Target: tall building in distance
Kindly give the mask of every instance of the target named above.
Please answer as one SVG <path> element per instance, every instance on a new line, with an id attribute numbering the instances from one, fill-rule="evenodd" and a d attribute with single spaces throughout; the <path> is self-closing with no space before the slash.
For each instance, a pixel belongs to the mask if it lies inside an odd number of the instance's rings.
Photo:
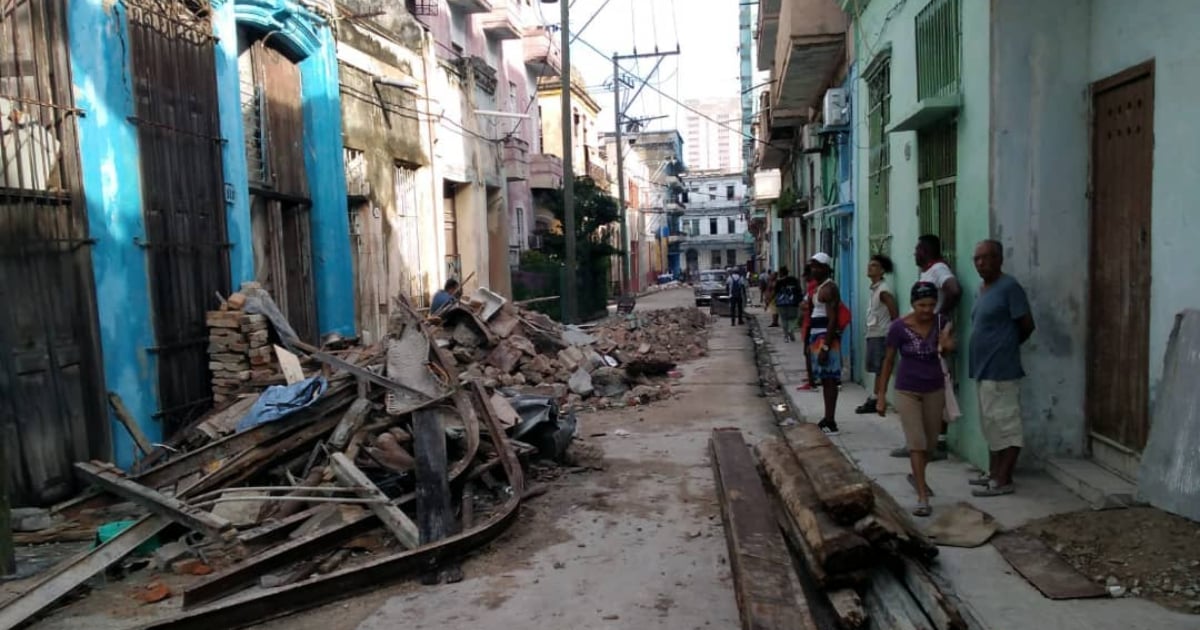
<path id="1" fill-rule="evenodd" d="M 686 111 L 684 124 L 685 156 L 687 166 L 690 171 L 712 171 L 726 173 L 743 171 L 743 149 L 739 132 L 742 127 L 742 112 L 740 100 L 736 97 L 695 99 L 687 100 L 686 104 L 695 111 Z"/>

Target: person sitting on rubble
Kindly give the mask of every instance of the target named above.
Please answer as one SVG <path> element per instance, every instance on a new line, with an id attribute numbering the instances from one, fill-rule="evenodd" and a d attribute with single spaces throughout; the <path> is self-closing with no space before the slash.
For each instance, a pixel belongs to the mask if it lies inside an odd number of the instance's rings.
<path id="1" fill-rule="evenodd" d="M 450 277 L 445 284 L 443 289 L 439 291 L 433 296 L 430 309 L 430 315 L 437 315 L 457 302 L 461 293 L 459 280 Z"/>

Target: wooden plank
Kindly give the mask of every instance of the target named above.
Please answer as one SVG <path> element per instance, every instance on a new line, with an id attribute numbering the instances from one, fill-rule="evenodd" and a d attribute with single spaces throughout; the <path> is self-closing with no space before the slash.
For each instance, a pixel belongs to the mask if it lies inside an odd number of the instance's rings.
<path id="1" fill-rule="evenodd" d="M 420 545 L 420 536 L 418 526 L 397 507 L 388 503 L 374 503 L 369 506 L 387 529 L 392 532 L 406 549 L 414 549 Z M 354 463 L 342 453 L 332 453 L 331 458 L 331 465 L 340 482 L 346 485 L 361 488 L 356 494 L 365 498 L 387 498 Z"/>
<path id="2" fill-rule="evenodd" d="M 966 630 L 968 625 L 955 604 L 950 601 L 935 582 L 932 575 L 921 565 L 910 558 L 901 558 L 900 569 L 900 579 L 933 623 L 937 630 Z"/>
<path id="3" fill-rule="evenodd" d="M 273 348 L 279 363 L 287 384 L 290 385 L 303 381 L 305 378 L 299 359 L 296 355 L 278 345 L 274 345 Z"/>
<path id="4" fill-rule="evenodd" d="M 1105 587 L 1096 583 L 1078 571 L 1038 538 L 1027 534 L 1013 532 L 994 536 L 991 543 L 1011 566 L 1048 598 L 1056 600 L 1101 597 L 1108 594 Z"/>
<path id="5" fill-rule="evenodd" d="M 933 626 L 920 607 L 904 587 L 887 569 L 879 568 L 871 576 L 870 584 L 865 590 L 863 600 L 865 613 L 870 620 L 872 628 L 883 630 L 933 630 Z"/>
<path id="6" fill-rule="evenodd" d="M 8 630 L 20 626 L 64 596 L 124 557 L 161 532 L 169 525 L 169 520 L 158 516 L 147 516 L 100 546 L 82 553 L 71 560 L 64 562 L 41 578 L 38 582 L 0 608 L 0 629 Z"/>
<path id="7" fill-rule="evenodd" d="M 867 621 L 867 615 L 863 607 L 863 603 L 858 593 L 852 589 L 847 588 L 828 591 L 826 594 L 838 620 L 844 630 L 858 630 L 864 627 Z"/>
<path id="8" fill-rule="evenodd" d="M 361 427 L 371 410 L 371 402 L 364 398 L 357 398 L 344 414 L 328 440 L 329 445 L 333 450 L 343 451 L 356 431 Z"/>
<path id="9" fill-rule="evenodd" d="M 841 573 L 869 567 L 875 563 L 877 555 L 868 542 L 849 528 L 836 524 L 822 508 L 820 500 L 789 446 L 776 439 L 766 439 L 756 447 L 760 463 L 785 509 L 789 513 L 820 566 L 828 573 Z"/>
<path id="10" fill-rule="evenodd" d="M 79 462 L 74 465 L 89 482 L 135 503 L 154 513 L 204 534 L 214 541 L 224 541 L 233 540 L 236 534 L 233 524 L 227 520 L 209 512 L 193 507 L 177 499 L 163 495 L 123 476 L 119 470 L 109 465 L 92 462 Z"/>
<path id="11" fill-rule="evenodd" d="M 817 625 L 801 593 L 788 551 L 777 526 L 768 497 L 763 487 L 749 449 L 744 442 L 741 432 L 735 429 L 718 429 L 713 431 L 711 444 L 718 496 L 724 522 L 736 595 L 744 630 L 816 629 Z"/>
<path id="12" fill-rule="evenodd" d="M 417 518 L 421 544 L 428 544 L 444 538 L 457 532 L 449 485 L 445 432 L 441 411 L 437 409 L 424 409 L 413 413 L 413 427 L 417 505 Z"/>
<path id="13" fill-rule="evenodd" d="M 870 513 L 873 506 L 874 498 L 870 482 L 862 472 L 844 456 L 841 452 L 815 424 L 803 423 L 783 430 L 784 435 L 826 510 L 838 524 L 850 525 Z"/>
<path id="14" fill-rule="evenodd" d="M 108 392 L 108 399 L 118 420 L 127 430 L 138 448 L 145 455 L 153 451 L 153 446 L 123 402 L 120 396 L 115 392 Z"/>
<path id="15" fill-rule="evenodd" d="M 872 515 L 884 527 L 891 531 L 896 538 L 896 543 L 899 548 L 920 560 L 926 562 L 930 561 L 938 555 L 939 550 L 935 543 L 924 534 L 913 522 L 906 511 L 898 505 L 893 497 L 881 487 L 873 483 L 875 500 L 874 511 Z"/>

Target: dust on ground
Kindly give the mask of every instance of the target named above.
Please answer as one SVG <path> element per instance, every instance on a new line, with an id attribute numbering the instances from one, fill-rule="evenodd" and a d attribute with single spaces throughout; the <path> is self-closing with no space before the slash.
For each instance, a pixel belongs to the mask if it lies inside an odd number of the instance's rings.
<path id="1" fill-rule="evenodd" d="M 1038 536 L 1077 569 L 1101 584 L 1118 584 L 1131 596 L 1149 599 L 1174 610 L 1190 613 L 1200 613 L 1200 524 L 1153 508 L 1140 507 L 1119 510 L 1087 511 L 1056 515 L 1027 524 L 1021 529 Z"/>

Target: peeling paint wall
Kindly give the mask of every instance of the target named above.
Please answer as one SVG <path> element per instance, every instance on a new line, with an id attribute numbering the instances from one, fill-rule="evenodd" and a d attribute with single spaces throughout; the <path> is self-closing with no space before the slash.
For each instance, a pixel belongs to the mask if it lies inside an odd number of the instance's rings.
<path id="1" fill-rule="evenodd" d="M 85 114 L 78 117 L 81 168 L 90 234 L 97 241 L 92 250 L 104 375 L 108 390 L 118 393 L 151 442 L 162 440 L 162 426 L 151 417 L 158 411 L 157 365 L 154 355 L 146 350 L 155 344 L 145 253 L 137 241 L 145 239 L 137 133 L 129 118 L 134 115 L 125 10 L 122 5 L 102 0 L 73 0 L 68 7 L 68 31 L 75 103 Z M 113 460 L 126 469 L 134 463 L 135 448 L 127 430 L 112 419 Z"/>
<path id="2" fill-rule="evenodd" d="M 1084 414 L 1087 301 L 1088 215 L 1087 187 L 1089 150 L 1087 70 L 1090 0 L 1060 0 L 1052 4 L 1035 0 L 993 1 L 991 85 L 992 100 L 991 165 L 991 235 L 1005 244 L 1005 270 L 1024 284 L 1038 329 L 1023 350 L 1023 362 L 1028 376 L 1022 387 L 1027 445 L 1040 455 L 1078 455 L 1085 451 L 1086 424 Z"/>

